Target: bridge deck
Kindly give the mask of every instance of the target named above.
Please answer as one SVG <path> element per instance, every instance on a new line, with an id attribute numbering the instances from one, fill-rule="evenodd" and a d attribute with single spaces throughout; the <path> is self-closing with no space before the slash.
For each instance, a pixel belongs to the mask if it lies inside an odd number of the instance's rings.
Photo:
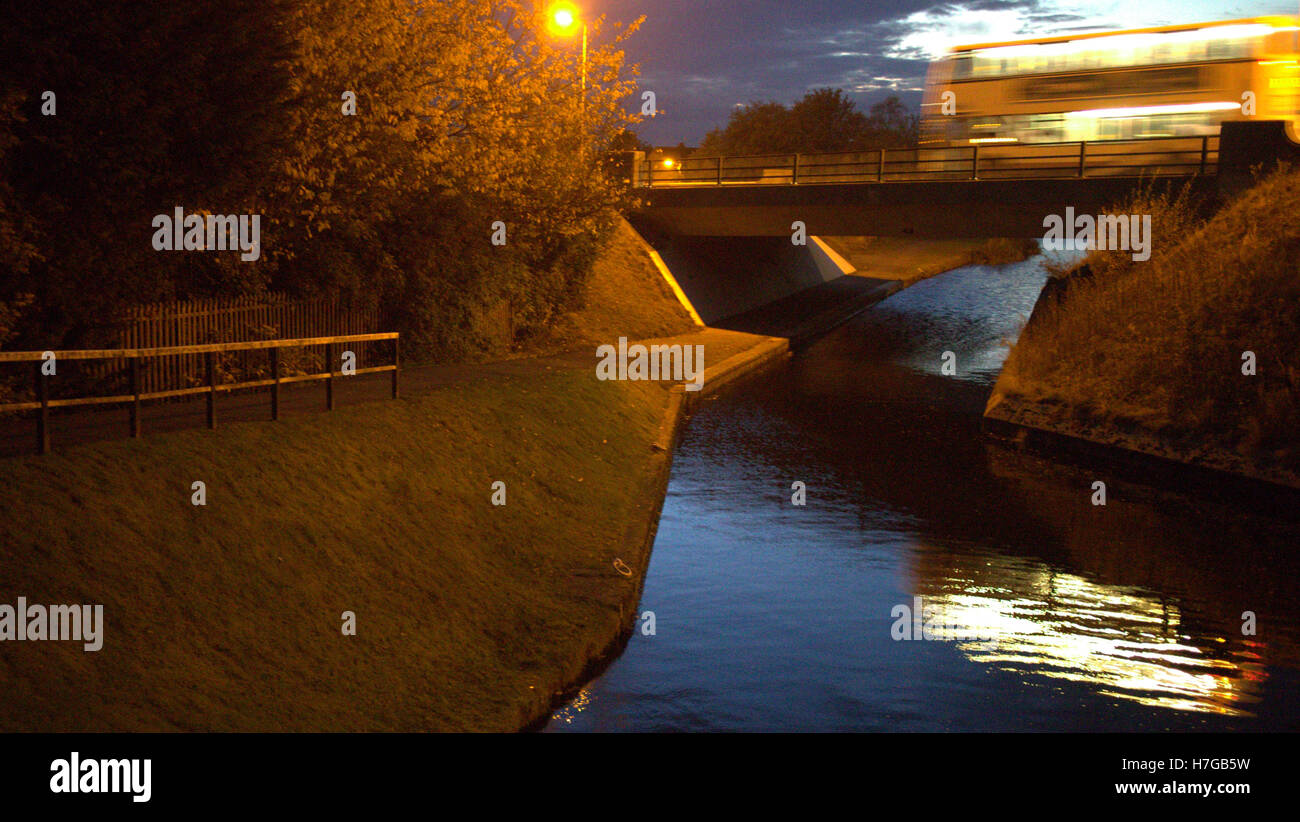
<path id="1" fill-rule="evenodd" d="M 1219 154 L 1218 135 L 1191 137 L 1159 137 L 1117 141 L 1031 144 L 979 144 L 950 147 L 925 147 L 822 154 L 786 154 L 727 157 L 688 157 L 666 168 L 640 163 L 633 178 L 637 185 L 652 188 L 716 186 L 791 185 L 843 183 L 885 183 L 931 181 L 1046 179 L 1076 179 L 1094 177 L 1202 176 L 1216 173 Z"/>
<path id="2" fill-rule="evenodd" d="M 856 182 L 787 185 L 657 186 L 643 191 L 643 205 L 633 216 L 648 230 L 671 236 L 734 237 L 792 237 L 798 222 L 807 236 L 908 236 L 938 238 L 1043 237 L 1047 215 L 1064 216 L 1068 207 L 1076 214 L 1110 214 L 1138 191 L 1175 191 L 1190 185 L 1193 194 L 1210 200 L 1217 194 L 1216 175 L 1193 176 L 1056 178 L 1052 179 L 951 180 L 901 181 L 882 184 Z"/>
<path id="3" fill-rule="evenodd" d="M 976 145 L 945 148 L 886 149 L 855 153 L 723 158 L 690 157 L 670 171 L 638 165 L 633 182 L 640 187 L 642 205 L 633 216 L 647 228 L 667 235 L 731 237 L 791 237 L 797 222 L 809 236 L 1043 237 L 1045 217 L 1067 213 L 1099 215 L 1118 209 L 1138 190 L 1176 191 L 1186 187 L 1207 203 L 1250 186 L 1257 169 L 1283 162 L 1300 163 L 1300 141 L 1287 121 L 1225 121 L 1218 136 L 1161 138 L 1085 143 Z"/>

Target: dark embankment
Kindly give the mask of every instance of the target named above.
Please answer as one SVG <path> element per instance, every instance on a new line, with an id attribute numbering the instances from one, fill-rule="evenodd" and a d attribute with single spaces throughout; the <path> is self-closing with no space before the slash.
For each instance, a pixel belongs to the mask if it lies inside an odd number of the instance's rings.
<path id="1" fill-rule="evenodd" d="M 1186 197 L 1141 195 L 1112 209 L 1113 214 L 1152 214 L 1152 259 L 1138 262 L 1126 251 L 1091 251 L 1084 265 L 1051 281 L 1008 360 L 985 414 L 992 422 L 1022 426 L 1277 483 L 1300 486 L 1300 359 L 1297 352 L 1300 341 L 1300 228 L 1293 218 L 1300 208 L 1300 173 L 1282 170 L 1263 179 L 1205 220 L 1200 206 Z"/>

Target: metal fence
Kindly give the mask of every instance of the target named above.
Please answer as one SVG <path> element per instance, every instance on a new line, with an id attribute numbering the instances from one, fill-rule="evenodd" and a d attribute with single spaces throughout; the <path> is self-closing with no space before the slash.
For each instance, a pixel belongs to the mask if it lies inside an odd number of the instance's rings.
<path id="1" fill-rule="evenodd" d="M 117 318 L 107 340 L 110 347 L 133 348 L 179 347 L 220 343 L 375 333 L 382 327 L 378 307 L 358 309 L 331 299 L 294 299 L 278 294 L 248 297 L 203 299 L 136 306 L 129 308 Z M 140 376 L 142 388 L 147 392 L 196 385 L 206 378 L 206 364 L 202 356 L 178 354 L 158 357 L 146 363 Z M 266 372 L 266 362 L 245 350 L 233 349 L 219 359 L 218 370 L 235 377 L 252 377 Z M 112 362 L 86 363 L 85 374 L 95 383 L 111 382 L 117 374 Z M 365 366 L 372 356 L 367 345 L 357 345 L 358 366 Z M 290 363 L 288 367 L 315 367 L 315 363 Z"/>
<path id="2" fill-rule="evenodd" d="M 647 187 L 743 185 L 789 185 L 1014 179 L 1049 179 L 1128 176 L 1193 176 L 1217 173 L 1219 136 L 1165 137 L 1109 141 L 1031 144 L 995 143 L 948 147 L 915 147 L 828 154 L 784 154 L 731 157 L 689 157 L 676 162 L 672 168 L 657 168 L 647 161 L 634 177 Z"/>

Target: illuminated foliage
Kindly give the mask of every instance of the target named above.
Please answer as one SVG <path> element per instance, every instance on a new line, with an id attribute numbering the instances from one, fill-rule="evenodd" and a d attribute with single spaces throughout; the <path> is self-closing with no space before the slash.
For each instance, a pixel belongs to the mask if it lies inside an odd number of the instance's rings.
<path id="1" fill-rule="evenodd" d="M 586 95 L 582 94 L 582 52 L 572 41 L 546 34 L 543 4 L 513 0 L 254 0 L 117 8 L 89 0 L 53 0 L 18 11 L 3 24 L 5 53 L 17 58 L 0 67 L 0 100 L 11 100 L 0 123 L 0 173 L 0 228 L 29 224 L 43 259 L 21 269 L 6 257 L 1 299 L 30 290 L 38 297 L 25 338 L 45 345 L 92 339 L 111 310 L 128 302 L 277 290 L 388 304 L 419 342 L 444 351 L 453 348 L 461 313 L 508 300 L 524 325 L 542 325 L 581 293 L 583 263 L 610 224 L 623 193 L 606 172 L 604 151 L 632 120 L 620 103 L 633 87 L 619 44 L 636 25 L 609 32 L 601 19 L 590 21 Z M 157 254 L 149 245 L 151 217 L 180 205 L 191 211 L 263 214 L 262 260 L 242 265 L 235 255 Z M 39 116 L 40 92 L 47 87 L 59 93 L 58 116 Z M 489 244 L 490 225 L 499 220 L 510 226 L 507 246 Z M 355 93 L 356 115 L 343 112 L 344 94 Z"/>

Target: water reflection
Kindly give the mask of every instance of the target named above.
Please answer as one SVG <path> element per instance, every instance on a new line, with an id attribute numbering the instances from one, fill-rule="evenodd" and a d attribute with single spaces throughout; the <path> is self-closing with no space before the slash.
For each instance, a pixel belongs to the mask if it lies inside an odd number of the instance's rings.
<path id="1" fill-rule="evenodd" d="M 953 629 L 954 644 L 969 660 L 1027 677 L 1038 676 L 1088 684 L 1098 693 L 1155 707 L 1253 717 L 1245 706 L 1256 701 L 1266 671 L 1252 641 L 1233 649 L 1229 637 L 1196 635 L 1184 626 L 1178 605 L 1136 590 L 1100 585 L 1079 575 L 1059 571 L 1040 563 L 992 558 L 974 565 L 970 557 L 919 546 L 916 587 L 925 604 L 927 620 Z"/>
<path id="2" fill-rule="evenodd" d="M 906 289 L 809 348 L 783 369 L 737 388 L 703 407 L 689 425 L 677 454 L 641 605 L 657 613 L 657 636 L 634 636 L 622 657 L 553 720 L 548 730 L 1214 730 L 1295 728 L 1300 714 L 1300 612 L 1292 581 L 1300 577 L 1300 528 L 1209 497 L 1175 494 L 1107 473 L 1108 505 L 1091 506 L 1091 485 L 1099 469 L 1035 457 L 989 443 L 980 433 L 980 417 L 992 383 L 1046 276 L 1040 264 L 963 269 Z M 891 609 L 920 595 L 943 621 L 996 635 L 993 642 L 901 642 L 891 639 Z M 790 484 L 807 483 L 809 506 L 790 506 Z M 1242 635 L 1242 614 L 1258 614 L 1259 636 Z M 957 378 L 939 373 L 945 350 L 956 355 Z"/>
<path id="3" fill-rule="evenodd" d="M 582 713 L 589 705 L 591 701 L 592 690 L 589 684 L 571 698 L 568 703 L 555 713 L 550 720 L 553 724 L 568 725 L 573 723 L 578 715 Z"/>

